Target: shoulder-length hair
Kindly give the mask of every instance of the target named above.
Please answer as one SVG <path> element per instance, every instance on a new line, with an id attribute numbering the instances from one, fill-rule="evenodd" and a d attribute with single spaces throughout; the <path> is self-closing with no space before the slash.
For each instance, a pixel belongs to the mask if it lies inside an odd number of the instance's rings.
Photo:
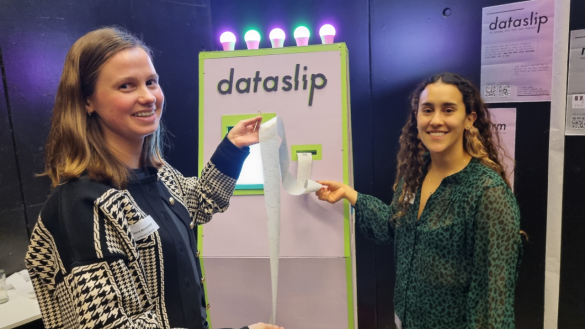
<path id="1" fill-rule="evenodd" d="M 422 155 L 428 151 L 418 137 L 417 118 L 420 96 L 423 90 L 430 84 L 438 82 L 453 85 L 461 92 L 467 115 L 475 111 L 477 117 L 471 129 L 465 131 L 463 143 L 464 150 L 479 161 L 499 174 L 506 184 L 510 186 L 500 154 L 507 154 L 501 145 L 499 133 L 492 121 L 487 105 L 483 102 L 479 90 L 468 80 L 457 74 L 447 72 L 433 76 L 421 82 L 411 95 L 410 110 L 399 141 L 400 145 L 400 150 L 397 156 L 397 173 L 394 186 L 394 191 L 402 181 L 402 192 L 399 198 L 398 211 L 396 217 L 400 217 L 405 214 L 410 205 L 408 196 L 416 193 L 417 188 L 422 185 L 424 159 Z"/>
<path id="2" fill-rule="evenodd" d="M 120 189 L 126 188 L 131 170 L 111 152 L 107 145 L 98 123 L 97 115 L 88 115 L 86 107 L 87 101 L 94 93 L 97 79 L 104 64 L 117 53 L 125 49 L 140 47 L 152 58 L 152 51 L 137 37 L 118 27 L 108 27 L 89 32 L 76 41 L 67 54 L 52 113 L 51 127 L 46 147 L 45 171 L 41 174 L 51 177 L 53 187 L 79 177 L 85 173 L 93 180 L 104 182 Z M 160 122 L 158 129 L 152 134 L 145 137 L 140 160 L 140 167 L 152 166 L 159 168 L 163 166 L 162 145 L 161 141 L 164 128 Z"/>

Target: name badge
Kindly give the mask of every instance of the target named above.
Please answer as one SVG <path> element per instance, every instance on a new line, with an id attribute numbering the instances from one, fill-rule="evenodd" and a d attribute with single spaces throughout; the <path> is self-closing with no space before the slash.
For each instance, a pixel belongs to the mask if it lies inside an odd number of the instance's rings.
<path id="1" fill-rule="evenodd" d="M 144 218 L 138 222 L 132 225 L 130 225 L 130 229 L 133 235 L 135 240 L 139 240 L 144 238 L 152 234 L 157 231 L 159 227 L 154 220 L 149 214 L 148 216 Z"/>

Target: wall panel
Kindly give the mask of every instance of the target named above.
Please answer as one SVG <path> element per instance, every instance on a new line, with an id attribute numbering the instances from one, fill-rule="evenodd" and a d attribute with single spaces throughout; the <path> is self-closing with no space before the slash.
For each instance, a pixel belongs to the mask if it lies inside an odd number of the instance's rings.
<path id="1" fill-rule="evenodd" d="M 563 220 L 561 254 L 561 268 L 558 329 L 585 328 L 585 278 L 585 238 L 585 221 L 583 220 L 585 211 L 585 204 L 582 197 L 582 193 L 585 183 L 585 136 L 566 136 L 565 141 L 565 157 L 563 189 Z M 576 30 L 585 29 L 585 20 L 583 16 L 585 9 L 585 1 L 571 0 L 570 30 Z"/>
<path id="2" fill-rule="evenodd" d="M 4 269 L 8 275 L 25 267 L 23 260 L 26 250 L 28 237 L 24 215 L 24 208 L 22 204 L 22 197 L 16 158 L 16 154 L 14 150 L 13 135 L 10 122 L 11 120 L 10 116 L 11 112 L 8 107 L 8 103 L 6 97 L 4 80 L 0 84 L 0 201 L 0 269 Z M 0 67 L 2 64 L 2 52 L 0 47 Z M 0 73 L 4 71 L 2 66 Z"/>
<path id="3" fill-rule="evenodd" d="M 370 0 L 373 143 L 373 155 L 374 195 L 389 203 L 393 194 L 391 187 L 394 180 L 400 130 L 404 124 L 409 104 L 409 95 L 419 82 L 425 78 L 444 71 L 456 72 L 470 78 L 478 86 L 480 82 L 481 8 L 512 2 L 500 0 L 467 1 L 463 0 L 441 1 L 416 0 L 405 1 Z M 523 262 L 517 288 L 516 308 L 517 328 L 542 328 L 544 292 L 544 264 L 546 217 L 547 167 L 550 102 L 538 103 L 506 104 L 505 106 L 518 108 L 516 156 L 517 163 L 516 192 L 522 215 L 522 227 L 531 236 L 531 242 L 526 244 Z M 394 328 L 394 319 L 392 301 L 394 278 L 393 246 L 376 246 L 377 328 Z M 447 16 L 442 13 L 448 7 L 451 13 Z"/>

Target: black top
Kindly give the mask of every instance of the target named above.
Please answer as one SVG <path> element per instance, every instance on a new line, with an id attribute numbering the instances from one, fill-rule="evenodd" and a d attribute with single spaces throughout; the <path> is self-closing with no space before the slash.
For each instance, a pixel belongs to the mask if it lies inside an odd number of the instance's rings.
<path id="1" fill-rule="evenodd" d="M 165 266 L 164 272 L 166 295 L 166 305 L 176 305 L 167 309 L 170 326 L 174 328 L 198 328 L 200 322 L 203 329 L 208 328 L 206 303 L 200 263 L 198 257 L 196 230 L 190 229 L 191 218 L 187 209 L 173 198 L 166 186 L 157 176 L 157 168 L 146 168 L 148 170 L 134 169 L 135 178 L 130 181 L 128 189 L 139 207 L 157 223 L 162 244 L 163 258 L 177 266 Z M 239 150 L 225 137 L 218 148 L 218 152 L 229 153 L 233 163 L 217 162 L 228 175 L 237 180 L 242 165 L 249 151 L 247 147 L 243 150 Z"/>
<path id="2" fill-rule="evenodd" d="M 25 261 L 35 288 L 45 327 L 49 329 L 122 328 L 178 328 L 201 329 L 206 327 L 204 295 L 200 267 L 197 257 L 196 236 L 191 226 L 209 223 L 214 213 L 226 211 L 243 163 L 249 152 L 247 148 L 239 149 L 228 140 L 224 139 L 198 177 L 186 177 L 166 163 L 160 169 L 150 168 L 130 181 L 127 189 L 120 190 L 102 182 L 92 181 L 86 175 L 60 185 L 54 189 L 44 206 L 33 231 Z M 160 226 L 155 232 L 139 239 L 132 232 L 132 227 L 149 216 Z"/>
<path id="3" fill-rule="evenodd" d="M 167 308 L 170 327 L 191 328 L 194 322 L 201 323 L 203 328 L 207 328 L 206 314 L 206 304 L 199 260 L 195 260 L 197 253 L 197 242 L 194 230 L 189 229 L 191 219 L 186 208 L 174 200 L 168 190 L 161 181 L 157 179 L 157 169 L 150 168 L 145 172 L 140 169 L 135 170 L 137 178 L 129 182 L 128 189 L 139 207 L 147 214 L 151 216 L 159 227 L 159 233 L 162 245 L 164 262 L 170 262 L 176 266 L 165 266 L 164 281 L 166 293 L 165 297 L 167 305 L 173 305 L 180 306 Z"/>

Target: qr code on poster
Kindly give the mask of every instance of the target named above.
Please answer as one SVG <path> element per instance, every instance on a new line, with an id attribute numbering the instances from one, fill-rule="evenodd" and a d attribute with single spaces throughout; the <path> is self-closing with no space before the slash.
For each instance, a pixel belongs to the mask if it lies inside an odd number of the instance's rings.
<path id="1" fill-rule="evenodd" d="M 572 116 L 572 129 L 585 129 L 585 116 Z"/>
<path id="2" fill-rule="evenodd" d="M 510 95 L 510 85 L 498 85 L 498 97 L 509 97 Z"/>
<path id="3" fill-rule="evenodd" d="M 485 97 L 496 97 L 496 86 L 494 85 L 487 85 L 489 86 L 485 86 L 485 88 L 484 93 Z"/>

